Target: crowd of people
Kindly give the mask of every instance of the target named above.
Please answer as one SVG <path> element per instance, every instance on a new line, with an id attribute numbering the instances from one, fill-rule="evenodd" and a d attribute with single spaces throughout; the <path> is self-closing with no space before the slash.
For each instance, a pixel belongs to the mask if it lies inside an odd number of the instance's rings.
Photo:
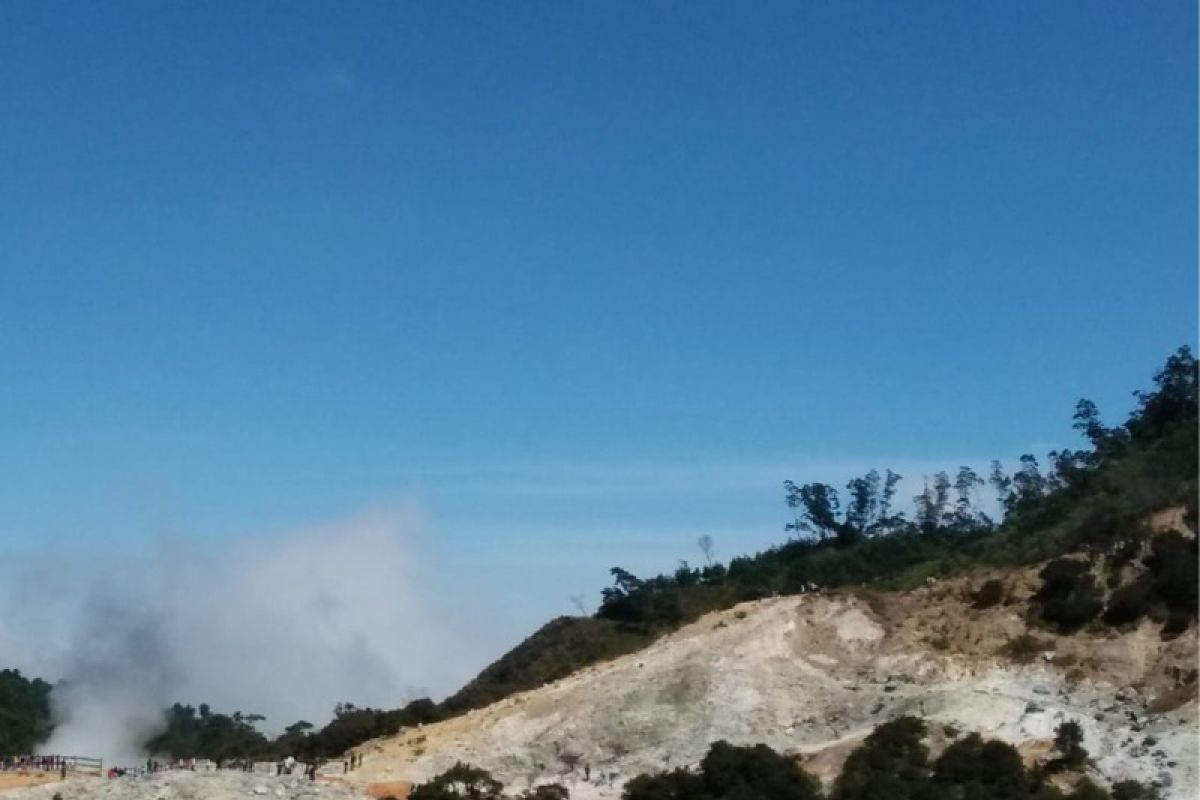
<path id="1" fill-rule="evenodd" d="M 276 763 L 276 775 L 292 775 L 298 763 L 294 757 L 290 756 Z M 312 781 L 316 780 L 318 770 L 323 766 L 324 762 L 313 761 L 304 764 L 304 775 L 308 780 Z"/>
<path id="2" fill-rule="evenodd" d="M 167 766 L 154 759 L 148 759 L 144 767 L 112 767 L 106 772 L 107 778 L 128 777 L 133 777 L 157 773 L 167 769 L 189 769 L 185 762 L 177 760 Z M 190 768 L 194 769 L 194 765 Z"/>
<path id="3" fill-rule="evenodd" d="M 0 759 L 0 770 L 7 771 L 49 771 L 58 770 L 65 777 L 66 772 L 76 766 L 74 757 L 70 757 L 58 755 L 23 755 L 21 756 L 6 756 Z"/>
<path id="4" fill-rule="evenodd" d="M 254 772 L 262 766 L 262 762 L 244 758 L 222 759 L 212 761 L 192 759 L 177 759 L 165 765 L 153 759 L 147 760 L 145 767 L 113 767 L 107 771 L 108 777 L 136 777 L 155 773 L 165 770 L 181 770 L 200 771 L 217 770 Z M 304 776 L 310 780 L 315 781 L 319 770 L 326 762 L 298 762 L 292 755 L 275 763 L 275 775 L 293 775 L 298 767 L 303 769 Z M 352 764 L 361 764 L 361 757 L 352 756 L 350 761 L 344 763 L 344 771 L 348 770 Z"/>
<path id="5" fill-rule="evenodd" d="M 234 759 L 213 762 L 193 759 L 176 759 L 166 764 L 154 759 L 148 759 L 144 766 L 129 767 L 125 766 L 112 766 L 103 773 L 109 778 L 136 777 L 153 774 L 166 770 L 232 770 L 254 772 L 257 764 L 249 759 Z M 53 755 L 23 755 L 0 757 L 0 771 L 60 771 L 61 777 L 65 779 L 68 771 L 74 771 L 78 766 L 76 757 Z M 302 767 L 304 776 L 313 782 L 324 762 L 315 762 L 302 763 L 290 756 L 277 762 L 275 766 L 277 775 L 292 775 L 298 767 Z M 362 755 L 352 754 L 343 763 L 343 772 L 348 772 L 361 764 Z"/>

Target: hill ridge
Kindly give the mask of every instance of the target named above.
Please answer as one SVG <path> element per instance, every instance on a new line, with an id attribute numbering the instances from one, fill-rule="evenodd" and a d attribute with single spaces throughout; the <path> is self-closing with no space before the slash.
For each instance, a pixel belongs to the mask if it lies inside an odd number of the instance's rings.
<path id="1" fill-rule="evenodd" d="M 1087 634 L 1047 638 L 1054 656 L 1018 665 L 996 654 L 997 644 L 1028 634 L 1021 605 L 971 610 L 968 593 L 977 576 L 902 593 L 865 597 L 846 592 L 766 598 L 710 614 L 659 639 L 643 650 L 590 666 L 567 677 L 451 719 L 361 745 L 366 760 L 355 781 L 425 781 L 460 760 L 484 767 L 514 789 L 549 781 L 564 782 L 575 799 L 618 797 L 623 781 L 637 774 L 697 762 L 710 742 L 723 738 L 735 744 L 762 743 L 816 763 L 830 747 L 865 734 L 878 723 L 902 714 L 914 714 L 961 731 L 976 731 L 1024 746 L 1051 737 L 1056 723 L 1077 718 L 1084 727 L 1102 779 L 1134 778 L 1175 787 L 1196 785 L 1195 725 L 1195 697 L 1168 715 L 1151 711 L 1151 704 L 1180 685 L 1169 667 L 1194 664 L 1195 630 L 1166 642 L 1147 624 L 1106 641 Z M 929 645 L 937 617 L 953 628 L 943 651 Z M 1027 600 L 1035 583 L 1032 570 L 1010 576 Z M 1132 754 L 1148 735 L 1156 736 L 1162 756 Z M 1095 652 L 1092 663 L 1081 663 L 1077 652 Z"/>

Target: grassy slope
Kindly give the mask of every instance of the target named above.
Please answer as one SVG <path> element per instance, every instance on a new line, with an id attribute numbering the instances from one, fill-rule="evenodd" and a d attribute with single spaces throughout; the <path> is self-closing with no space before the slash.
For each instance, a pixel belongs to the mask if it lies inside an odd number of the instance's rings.
<path id="1" fill-rule="evenodd" d="M 606 619 L 575 617 L 560 617 L 551 621 L 486 668 L 464 687 L 441 703 L 441 710 L 448 716 L 470 709 L 482 707 L 515 693 L 535 688 L 565 677 L 583 666 L 607 660 L 640 649 L 653 641 L 655 635 Z"/>

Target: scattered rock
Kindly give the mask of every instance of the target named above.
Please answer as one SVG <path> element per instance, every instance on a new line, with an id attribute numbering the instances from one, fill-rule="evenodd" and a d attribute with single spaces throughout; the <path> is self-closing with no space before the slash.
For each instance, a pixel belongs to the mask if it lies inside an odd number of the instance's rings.
<path id="1" fill-rule="evenodd" d="M 1134 702 L 1139 699 L 1139 695 L 1136 689 L 1131 686 L 1125 686 L 1118 690 L 1115 697 L 1119 702 L 1128 703 Z"/>
<path id="2" fill-rule="evenodd" d="M 666 753 L 678 767 L 697 764 L 713 740 L 764 744 L 779 751 L 812 755 L 831 770 L 877 725 L 902 714 L 924 715 L 934 732 L 949 727 L 964 734 L 975 732 L 1019 746 L 1052 746 L 1056 726 L 1067 719 L 1080 722 L 1098 781 L 1154 780 L 1165 764 L 1129 752 L 1151 733 L 1166 756 L 1181 765 L 1171 770 L 1175 787 L 1190 786 L 1196 773 L 1195 725 L 1159 719 L 1134 738 L 1130 725 L 1142 725 L 1140 707 L 1114 702 L 1118 688 L 1143 680 L 1165 663 L 1158 636 L 1142 641 L 1123 633 L 1147 654 L 1139 659 L 1109 660 L 1102 669 L 1082 660 L 1070 663 L 1079 674 L 1069 678 L 1063 662 L 1014 663 L 995 654 L 1003 644 L 1025 630 L 1025 621 L 1010 609 L 971 618 L 894 595 L 885 636 L 872 634 L 881 617 L 857 601 L 832 594 L 767 599 L 702 618 L 639 652 L 611 660 L 553 685 L 522 694 L 519 707 L 495 706 L 471 719 L 457 718 L 426 726 L 430 741 L 422 754 L 392 745 L 350 780 L 381 780 L 389 768 L 391 780 L 422 782 L 463 760 L 487 769 L 515 793 L 533 781 L 554 779 L 558 774 L 535 774 L 542 763 L 560 769 L 547 744 L 568 736 L 572 752 L 594 765 L 593 780 L 569 785 L 572 800 L 616 800 L 626 779 L 642 772 L 661 771 Z M 1062 652 L 1080 654 L 1092 646 L 1086 632 L 1055 642 Z M 934 654 L 927 645 L 929 631 L 945 629 L 951 646 Z M 745 613 L 745 622 L 714 632 L 717 621 L 735 618 L 737 610 Z M 1164 791 L 1164 800 L 1185 800 L 1184 792 Z M 821 755 L 841 747 L 838 758 Z"/>

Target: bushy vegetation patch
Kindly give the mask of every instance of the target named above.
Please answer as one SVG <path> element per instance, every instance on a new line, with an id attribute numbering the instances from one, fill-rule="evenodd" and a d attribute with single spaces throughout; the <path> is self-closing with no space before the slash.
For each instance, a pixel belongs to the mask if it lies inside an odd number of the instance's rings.
<path id="1" fill-rule="evenodd" d="M 198 708 L 177 703 L 168 711 L 166 728 L 146 743 L 147 748 L 155 754 L 177 758 L 201 757 L 220 762 L 245 758 L 276 760 L 289 755 L 303 759 L 333 758 L 367 740 L 397 733 L 400 729 L 435 720 L 438 716 L 436 705 L 428 699 L 418 699 L 399 709 L 385 710 L 357 707 L 346 702 L 335 706 L 333 719 L 320 730 L 305 720 L 293 723 L 278 737 L 271 739 L 257 729 L 255 724 L 264 720 L 261 716 L 236 712 L 232 714 L 216 713 L 203 703 Z"/>
<path id="2" fill-rule="evenodd" d="M 1145 563 L 1151 576 L 1154 599 L 1166 608 L 1167 620 L 1164 632 L 1168 634 L 1178 633 L 1185 629 L 1196 619 L 1200 592 L 1200 584 L 1197 580 L 1197 541 L 1196 537 L 1186 538 L 1177 533 L 1171 532 L 1158 537 L 1152 542 L 1152 553 Z"/>
<path id="3" fill-rule="evenodd" d="M 1015 747 L 971 733 L 958 739 L 933 760 L 925 743 L 926 725 L 922 719 L 906 716 L 879 725 L 847 759 L 826 796 L 817 780 L 791 758 L 780 754 L 765 745 L 736 746 L 722 740 L 714 743 L 696 768 L 683 767 L 633 777 L 624 786 L 622 800 L 823 800 L 975 800 L 1155 800 L 1154 789 L 1129 779 L 1114 784 L 1112 795 L 1094 783 L 1081 777 L 1072 793 L 1066 795 L 1047 781 L 1046 771 L 1026 767 Z M 486 771 L 461 763 L 412 790 L 411 800 L 496 800 L 503 795 L 503 786 Z M 1066 721 L 1056 731 L 1056 770 L 1082 771 L 1089 761 L 1080 726 Z M 553 783 L 519 794 L 520 800 L 569 800 L 566 788 Z"/>
<path id="4" fill-rule="evenodd" d="M 1004 742 L 984 739 L 975 732 L 957 739 L 934 760 L 924 742 L 927 724 L 919 718 L 904 716 L 878 726 L 847 759 L 826 796 L 817 780 L 794 760 L 764 745 L 736 746 L 724 741 L 715 742 L 696 768 L 683 767 L 635 776 L 624 785 L 622 800 L 823 800 L 997 800 L 1155 800 L 1154 788 L 1129 780 L 1116 783 L 1111 794 L 1085 777 L 1080 777 L 1073 792 L 1066 794 L 1048 782 L 1046 770 L 1026 767 L 1017 749 Z M 412 791 L 411 800 L 499 800 L 504 787 L 486 771 L 460 763 Z M 1054 770 L 1081 773 L 1089 764 L 1081 727 L 1068 721 L 1056 730 L 1057 759 L 1052 762 Z M 553 783 L 519 794 L 520 800 L 569 800 L 566 788 Z"/>
<path id="5" fill-rule="evenodd" d="M 921 742 L 925 732 L 925 722 L 914 717 L 902 717 L 877 727 L 847 759 L 830 795 L 831 800 L 871 800 L 886 798 L 894 800 L 919 800 L 927 794 L 930 771 L 928 748 Z"/>
<path id="6" fill-rule="evenodd" d="M 1132 624 L 1148 616 L 1164 623 L 1163 633 L 1167 636 L 1176 634 L 1187 628 L 1196 618 L 1200 583 L 1197 579 L 1196 568 L 1198 555 L 1196 538 L 1184 536 L 1174 530 L 1152 538 L 1150 545 L 1150 552 L 1141 562 L 1142 570 L 1134 579 L 1114 590 L 1109 597 L 1103 617 L 1106 624 L 1120 626 Z"/>
<path id="7" fill-rule="evenodd" d="M 878 726 L 846 760 L 828 795 L 829 800 L 1050 800 L 1110 800 L 1110 793 L 1083 777 L 1069 796 L 1048 782 L 1044 770 L 1026 768 L 1018 751 L 1007 743 L 984 739 L 974 732 L 955 741 L 933 760 L 924 742 L 926 724 L 916 717 L 902 717 Z M 623 800 L 692 800 L 696 798 L 737 798 L 741 800 L 772 800 L 792 797 L 813 800 L 821 796 L 816 782 L 791 761 L 762 746 L 735 748 L 723 742 L 716 744 L 696 771 L 682 768 L 653 775 L 641 775 L 626 783 Z M 1079 771 L 1087 765 L 1080 726 L 1068 721 L 1057 729 L 1058 768 Z M 1132 780 L 1114 785 L 1114 800 L 1153 800 L 1154 790 Z"/>
<path id="8" fill-rule="evenodd" d="M 971 595 L 972 606 L 977 610 L 984 610 L 995 606 L 1004 601 L 1006 594 L 1003 582 L 997 578 L 986 581 L 977 589 Z"/>
<path id="9" fill-rule="evenodd" d="M 640 649 L 652 641 L 655 633 L 640 627 L 602 618 L 560 617 L 545 625 L 530 637 L 489 666 L 462 689 L 445 700 L 438 709 L 438 714 L 447 715 L 484 706 L 517 692 L 536 688 L 567 676 L 583 665 L 607 660 Z"/>
<path id="10" fill-rule="evenodd" d="M 1041 587 L 1032 599 L 1042 620 L 1066 635 L 1075 632 L 1094 619 L 1104 607 L 1102 593 L 1086 562 L 1066 558 L 1053 560 L 1043 568 L 1039 575 L 1042 581 Z"/>
<path id="11" fill-rule="evenodd" d="M 459 762 L 454 766 L 427 782 L 414 787 L 409 796 L 409 800 L 496 800 L 502 796 L 503 785 L 495 779 L 485 770 Z"/>
<path id="12" fill-rule="evenodd" d="M 1084 746 L 1084 735 L 1081 727 L 1076 721 L 1065 721 L 1056 728 L 1055 745 L 1060 756 L 1056 764 L 1063 768 L 1074 770 L 1082 769 L 1087 764 L 1088 754 Z"/>
<path id="13" fill-rule="evenodd" d="M 1054 650 L 1054 645 L 1052 641 L 1040 638 L 1031 634 L 1023 633 L 1011 639 L 1001 647 L 1000 654 L 1005 656 L 1014 662 L 1024 664 L 1031 663 L 1043 653 Z"/>
<path id="14" fill-rule="evenodd" d="M 949 800 L 953 798 L 971 798 L 979 800 L 1008 800 L 1012 798 L 1044 798 L 1048 800 L 1060 796 L 1058 791 L 1047 785 L 1039 772 L 1026 769 L 1018 752 L 1009 744 L 995 740 L 984 740 L 975 732 L 950 745 L 937 760 L 928 779 L 931 790 L 927 797 Z"/>
<path id="15" fill-rule="evenodd" d="M 821 793 L 818 781 L 798 766 L 795 761 L 780 755 L 765 745 L 741 747 L 720 741 L 713 744 L 697 770 L 682 768 L 654 775 L 637 776 L 626 784 L 623 794 L 625 800 L 748 800 L 755 798 L 770 798 L 774 800 L 819 800 Z"/>
<path id="16" fill-rule="evenodd" d="M 46 738 L 51 730 L 49 700 L 51 685 L 40 679 L 27 679 L 17 669 L 0 670 L 0 754 L 12 755 L 30 753 L 36 744 Z"/>
<path id="17" fill-rule="evenodd" d="M 1110 595 L 1103 616 L 1104 623 L 1113 627 L 1121 627 L 1137 622 L 1150 612 L 1154 594 L 1152 582 L 1146 575 L 1140 577 L 1116 588 Z"/>

